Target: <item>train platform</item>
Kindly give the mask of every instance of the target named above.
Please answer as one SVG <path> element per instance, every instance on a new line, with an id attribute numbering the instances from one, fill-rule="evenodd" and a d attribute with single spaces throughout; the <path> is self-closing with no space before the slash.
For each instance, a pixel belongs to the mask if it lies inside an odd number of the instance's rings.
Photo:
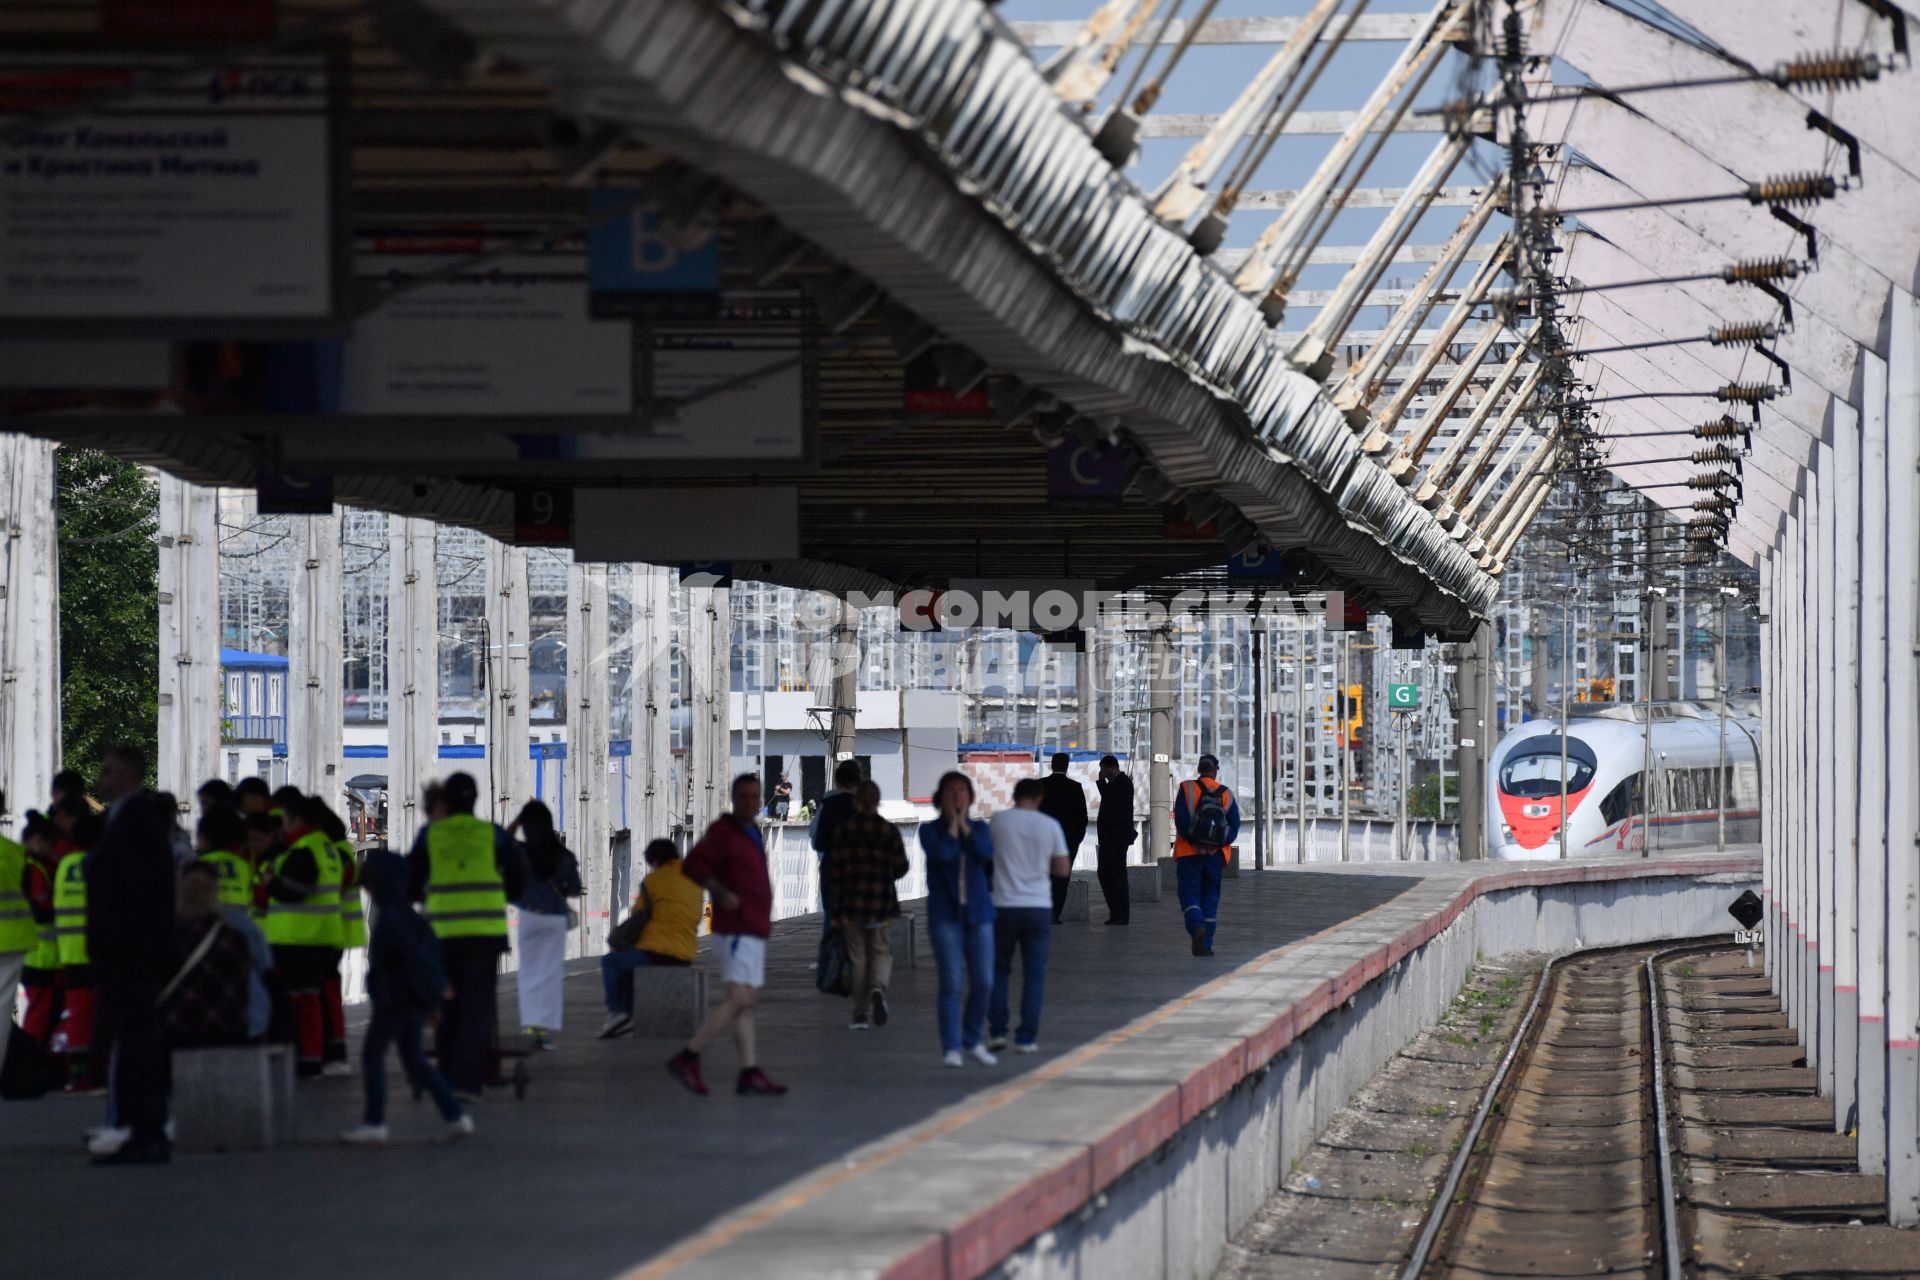
<path id="1" fill-rule="evenodd" d="M 776 924 L 759 1024 L 764 1066 L 793 1090 L 786 1098 L 689 1097 L 663 1071 L 673 1041 L 637 1038 L 599 1043 L 600 985 L 590 961 L 568 983 L 567 1029 L 558 1052 L 537 1057 L 527 1098 L 495 1090 L 477 1111 L 480 1135 L 458 1148 L 436 1145 L 437 1115 L 396 1089 L 389 1149 L 347 1149 L 333 1135 L 358 1119 L 358 1079 L 302 1084 L 297 1144 L 270 1151 L 179 1156 L 166 1168 L 96 1169 L 87 1165 L 79 1134 L 102 1117 L 102 1101 L 58 1098 L 0 1107 L 0 1179 L 24 1198 L 0 1232 L 11 1268 L 75 1280 L 168 1272 L 214 1278 L 406 1274 L 419 1280 L 487 1275 L 561 1277 L 977 1275 L 1114 1190 L 1275 1058 L 1459 918 L 1478 898 L 1530 886 L 1748 876 L 1758 858 L 1745 850 L 1731 855 L 1549 864 L 1372 863 L 1248 872 L 1227 883 L 1214 959 L 1191 957 L 1172 896 L 1136 905 L 1131 927 L 1071 923 L 1056 929 L 1039 1054 L 954 1071 L 942 1067 L 933 1025 L 934 973 L 923 943 L 918 967 L 896 969 L 891 1025 L 858 1034 L 847 1029 L 848 1002 L 816 993 L 809 973 L 819 918 Z M 709 1083 L 731 1080 L 734 1050 L 725 1040 L 708 1051 Z M 1348 1075 L 1374 1069 L 1354 1060 L 1315 1059 Z M 1186 1248 L 1170 1226 L 1157 1239 L 1163 1256 Z M 503 991 L 503 1019 L 514 1016 L 510 980 Z"/>

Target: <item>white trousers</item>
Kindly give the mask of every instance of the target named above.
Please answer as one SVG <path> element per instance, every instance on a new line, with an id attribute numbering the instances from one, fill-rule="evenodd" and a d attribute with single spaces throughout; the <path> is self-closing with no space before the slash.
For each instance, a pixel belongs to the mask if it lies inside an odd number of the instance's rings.
<path id="1" fill-rule="evenodd" d="M 520 911 L 518 915 L 518 960 L 517 983 L 520 1026 L 555 1031 L 562 1028 L 565 945 L 568 931 L 566 916 Z"/>

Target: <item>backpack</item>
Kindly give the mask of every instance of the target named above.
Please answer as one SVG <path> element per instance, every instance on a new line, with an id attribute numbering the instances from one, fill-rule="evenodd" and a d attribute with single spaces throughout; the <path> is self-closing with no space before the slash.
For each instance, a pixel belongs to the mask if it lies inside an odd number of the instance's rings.
<path id="1" fill-rule="evenodd" d="M 1222 785 L 1209 789 L 1203 783 L 1195 782 L 1197 796 L 1189 817 L 1189 841 L 1197 849 L 1207 852 L 1219 851 L 1228 843 L 1228 820 L 1225 800 L 1226 790 Z"/>

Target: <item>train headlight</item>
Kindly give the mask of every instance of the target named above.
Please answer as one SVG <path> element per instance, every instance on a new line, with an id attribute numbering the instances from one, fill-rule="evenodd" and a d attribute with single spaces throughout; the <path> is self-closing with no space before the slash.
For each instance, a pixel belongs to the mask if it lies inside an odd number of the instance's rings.
<path id="1" fill-rule="evenodd" d="M 1514 838 L 1514 834 L 1510 826 L 1503 823 L 1500 828 L 1503 840 L 1508 843 L 1512 843 Z"/>

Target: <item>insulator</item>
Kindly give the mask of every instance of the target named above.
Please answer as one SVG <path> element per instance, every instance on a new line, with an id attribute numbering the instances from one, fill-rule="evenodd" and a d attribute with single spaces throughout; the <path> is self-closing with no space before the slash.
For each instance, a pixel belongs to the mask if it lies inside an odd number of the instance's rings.
<path id="1" fill-rule="evenodd" d="M 1714 393 L 1714 398 L 1722 402 L 1745 403 L 1760 403 L 1772 400 L 1780 394 L 1781 388 L 1775 384 L 1765 383 L 1742 384 L 1732 383 L 1717 389 Z"/>
<path id="2" fill-rule="evenodd" d="M 1695 501 L 1692 505 L 1692 509 L 1711 512 L 1732 510 L 1735 504 L 1733 499 L 1724 495 L 1717 495 Z"/>
<path id="3" fill-rule="evenodd" d="M 1743 438 L 1748 428 L 1728 416 L 1714 421 L 1693 426 L 1691 434 L 1696 438 L 1704 440 L 1736 438 Z"/>
<path id="4" fill-rule="evenodd" d="M 1794 278 L 1800 274 L 1801 269 L 1798 263 L 1786 258 L 1773 258 L 1735 262 L 1722 269 L 1721 278 L 1728 283 L 1763 281 Z"/>
<path id="5" fill-rule="evenodd" d="M 1808 54 L 1776 66 L 1770 78 L 1781 87 L 1820 88 L 1846 88 L 1877 79 L 1881 68 L 1879 60 L 1873 53 L 1837 51 L 1829 53 Z"/>
<path id="6" fill-rule="evenodd" d="M 1697 463 L 1713 463 L 1720 462 L 1737 463 L 1741 457 L 1739 451 L 1724 445 L 1717 445 L 1693 452 L 1690 459 Z"/>
<path id="7" fill-rule="evenodd" d="M 1753 321 L 1714 327 L 1709 332 L 1709 342 L 1716 346 L 1737 346 L 1748 345 L 1771 339 L 1779 335 L 1780 329 L 1771 322 Z"/>
<path id="8" fill-rule="evenodd" d="M 1750 203 L 1781 206 L 1810 205 L 1833 197 L 1838 191 L 1837 181 L 1831 175 L 1810 173 L 1778 175 L 1750 185 L 1746 195 Z"/>
<path id="9" fill-rule="evenodd" d="M 1687 487 L 1704 490 L 1720 490 L 1740 484 L 1738 478 L 1731 473 L 1724 471 L 1718 471 L 1705 474 L 1692 476 L 1686 481 Z"/>

